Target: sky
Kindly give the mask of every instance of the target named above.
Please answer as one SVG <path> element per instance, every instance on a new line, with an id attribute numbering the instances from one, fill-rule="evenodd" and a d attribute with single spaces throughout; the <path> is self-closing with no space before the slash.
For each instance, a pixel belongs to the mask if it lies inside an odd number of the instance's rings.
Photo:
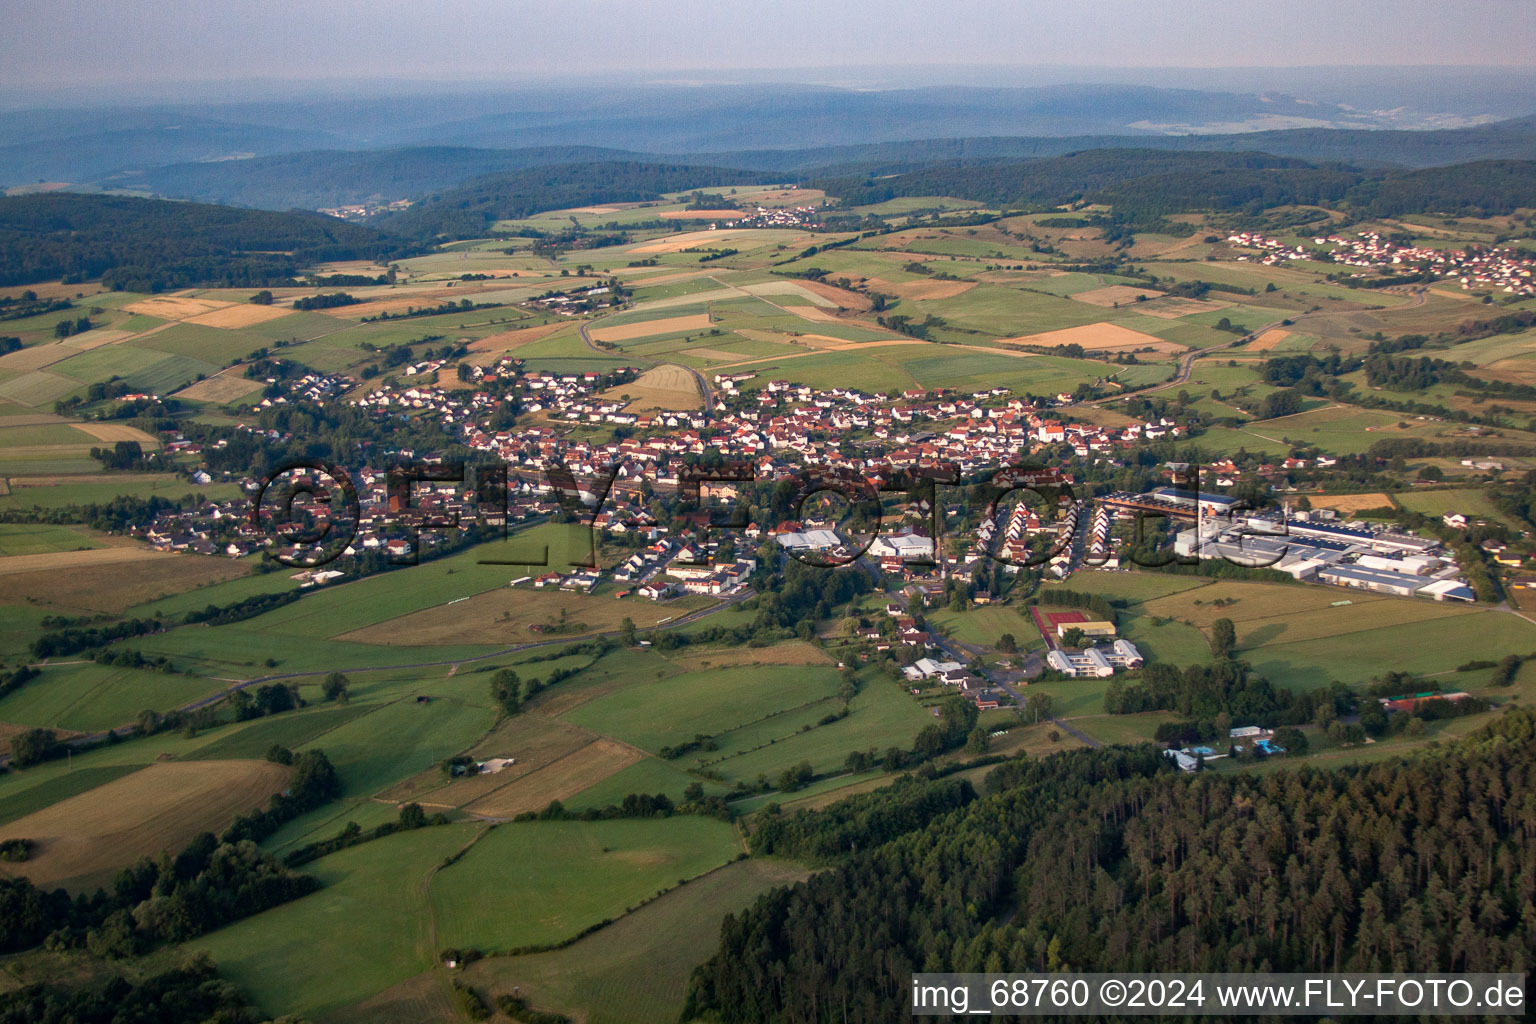
<path id="1" fill-rule="evenodd" d="M 1421 65 L 1536 67 L 1536 4 L 1528 0 L 1028 0 L 480 0 L 113 0 L 8 0 L 0 37 L 0 91 L 109 84 L 140 88 L 166 82 L 330 80 L 393 78 L 452 82 L 498 80 L 523 82 L 626 72 L 686 81 L 688 71 L 781 70 L 786 78 L 815 79 L 821 72 L 794 74 L 797 69 L 856 68 L 877 76 L 883 66 L 1092 66 L 1100 68 Z"/>

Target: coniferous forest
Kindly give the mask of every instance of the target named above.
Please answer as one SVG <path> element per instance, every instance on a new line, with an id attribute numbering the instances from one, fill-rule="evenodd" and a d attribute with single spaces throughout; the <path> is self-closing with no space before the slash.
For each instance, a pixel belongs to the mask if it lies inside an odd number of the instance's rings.
<path id="1" fill-rule="evenodd" d="M 957 809 L 949 787 L 922 801 L 907 786 L 871 793 L 819 818 L 846 852 L 834 866 L 793 887 L 775 890 L 723 923 L 720 949 L 694 976 L 687 1013 L 727 1022 L 887 1021 L 905 1001 L 912 972 L 1129 971 L 1524 971 L 1536 950 L 1536 820 L 1536 713 L 1515 710 L 1464 740 L 1407 760 L 1328 770 L 1304 767 L 1268 773 L 1178 773 L 1151 747 L 1088 750 L 1000 766 L 987 777 L 986 794 Z M 778 852 L 825 853 L 814 815 L 799 815 L 766 829 Z M 864 847 L 849 841 L 851 823 L 881 823 L 870 836 L 888 836 L 894 820 L 905 820 L 911 831 Z"/>

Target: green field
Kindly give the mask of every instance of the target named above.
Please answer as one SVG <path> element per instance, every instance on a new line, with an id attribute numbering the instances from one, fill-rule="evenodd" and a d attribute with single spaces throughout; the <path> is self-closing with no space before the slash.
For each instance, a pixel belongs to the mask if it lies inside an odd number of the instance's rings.
<path id="1" fill-rule="evenodd" d="M 757 859 L 730 864 L 687 883 L 567 948 L 553 952 L 480 961 L 467 972 L 466 981 L 500 995 L 517 986 L 535 1008 L 582 1015 L 588 1024 L 629 1024 L 636 1021 L 673 1021 L 681 1010 L 690 972 L 714 952 L 723 915 L 738 912 L 767 889 L 801 880 L 806 873 L 789 862 Z"/>
<path id="2" fill-rule="evenodd" d="M 226 684 L 208 678 L 87 663 L 44 667 L 40 676 L 0 701 L 0 721 L 92 732 L 129 724 L 141 710 L 168 711 L 223 689 Z"/>
<path id="3" fill-rule="evenodd" d="M 830 667 L 798 666 L 791 671 L 742 668 L 717 669 L 656 679 L 638 679 L 621 689 L 585 703 L 563 716 L 565 720 L 653 752 L 700 735 L 715 736 L 786 710 L 835 696 L 839 682 L 836 670 Z"/>
<path id="4" fill-rule="evenodd" d="M 268 1015 L 295 1013 L 314 1018 L 367 997 L 432 966 L 435 952 L 430 945 L 426 883 L 443 859 L 470 842 L 477 832 L 474 826 L 460 825 L 424 829 L 371 842 L 332 855 L 305 867 L 326 886 L 317 893 L 240 922 L 188 944 L 187 949 L 209 952 L 224 974 L 250 994 Z"/>
<path id="5" fill-rule="evenodd" d="M 104 504 L 119 496 L 176 499 L 188 495 L 202 495 L 211 500 L 226 500 L 239 496 L 238 485 L 221 483 L 197 485 L 169 474 L 122 473 L 118 474 L 99 474 L 88 479 L 44 486 L 17 486 L 13 483 L 9 494 L 0 496 L 0 510 L 34 507 L 41 508 L 61 508 L 73 505 Z"/>
<path id="6" fill-rule="evenodd" d="M 1404 490 L 1393 495 L 1394 502 L 1405 509 L 1438 518 L 1450 512 L 1457 512 L 1473 518 L 1481 518 L 1496 522 L 1504 522 L 1503 515 L 1480 488 L 1453 488 L 1428 490 Z"/>
<path id="7" fill-rule="evenodd" d="M 0 524 L 0 557 L 102 548 L 103 543 L 83 528 L 48 524 Z"/>
<path id="8" fill-rule="evenodd" d="M 1426 675 L 1448 672 L 1475 655 L 1476 651 L 1527 653 L 1536 649 L 1536 625 L 1511 614 L 1490 611 L 1359 632 L 1344 636 L 1267 646 L 1246 653 L 1256 672 L 1277 685 L 1309 690 L 1336 680 L 1357 685 L 1392 669 Z"/>
<path id="9" fill-rule="evenodd" d="M 693 815 L 660 819 L 638 819 L 595 822 L 532 822 L 498 826 L 432 882 L 431 900 L 442 945 L 497 950 L 557 942 L 603 920 L 614 918 L 664 890 L 731 860 L 741 849 L 733 828 L 726 823 Z"/>

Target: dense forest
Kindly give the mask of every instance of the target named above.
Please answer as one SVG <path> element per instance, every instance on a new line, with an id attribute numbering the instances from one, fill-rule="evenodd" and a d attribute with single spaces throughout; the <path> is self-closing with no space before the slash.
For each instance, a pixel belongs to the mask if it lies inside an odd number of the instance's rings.
<path id="1" fill-rule="evenodd" d="M 118 196 L 53 193 L 0 198 L 0 287 L 63 278 L 67 284 L 100 277 L 107 288 L 151 292 L 197 285 L 238 287 L 290 283 L 303 267 L 321 260 L 387 258 L 408 252 L 407 247 L 369 228 L 312 213 L 283 213 Z"/>
<path id="2" fill-rule="evenodd" d="M 1329 770 L 1301 766 L 1270 773 L 1177 773 L 1152 746 L 1075 751 L 1033 762 L 1009 761 L 987 776 L 986 795 L 954 810 L 958 794 L 918 799 L 904 787 L 855 797 L 831 813 L 763 826 L 776 850 L 824 856 L 834 845 L 849 849 L 833 867 L 795 886 L 772 891 L 723 923 L 720 950 L 695 973 L 685 1014 L 729 1022 L 889 1021 L 904 1011 L 911 973 L 918 971 L 1525 971 L 1536 950 L 1536 798 L 1528 784 L 1536 765 L 1536 711 L 1511 711 L 1462 741 L 1403 760 Z M 845 844 L 867 821 L 872 845 Z M 885 842 L 895 822 L 910 830 Z"/>
<path id="3" fill-rule="evenodd" d="M 409 209 L 381 220 L 386 230 L 414 237 L 483 237 L 497 220 L 525 218 L 540 212 L 608 202 L 639 202 L 659 199 L 660 194 L 708 185 L 742 185 L 763 181 L 762 173 L 716 167 L 619 161 L 536 167 L 486 177 L 428 197 Z"/>
<path id="4" fill-rule="evenodd" d="M 1362 215 L 1379 216 L 1428 211 L 1483 215 L 1507 213 L 1529 202 L 1536 189 L 1536 161 L 1494 160 L 1414 171 L 1367 171 L 1341 164 L 1321 164 L 1258 153 L 1175 152 L 1146 149 L 1101 149 L 1030 161 L 969 164 L 953 162 L 887 178 L 846 177 L 817 179 L 809 183 L 854 206 L 876 203 L 902 196 L 948 195 L 1003 207 L 1048 207 L 1079 200 L 1113 204 L 1117 212 L 1151 216 L 1182 211 L 1254 211 L 1285 204 L 1345 204 Z"/>

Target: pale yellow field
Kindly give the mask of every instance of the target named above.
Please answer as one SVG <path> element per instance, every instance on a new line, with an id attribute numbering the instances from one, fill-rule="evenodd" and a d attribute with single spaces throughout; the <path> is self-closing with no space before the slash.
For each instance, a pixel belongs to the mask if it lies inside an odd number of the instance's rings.
<path id="1" fill-rule="evenodd" d="M 177 397 L 198 401 L 220 404 L 228 403 L 263 388 L 262 382 L 242 377 L 235 373 L 221 373 L 214 376 L 195 383 L 175 393 Z"/>
<path id="2" fill-rule="evenodd" d="M 866 283 L 871 290 L 894 295 L 900 298 L 912 300 L 934 300 L 950 298 L 961 294 L 975 287 L 975 282 L 969 281 L 927 280 L 903 283 L 896 283 L 881 278 L 876 277 L 867 279 Z"/>
<path id="3" fill-rule="evenodd" d="M 1113 285 L 1077 293 L 1071 296 L 1073 300 L 1100 307 L 1108 308 L 1117 305 L 1126 305 L 1137 302 L 1138 297 L 1152 299 L 1164 296 L 1164 292 L 1146 288 L 1122 285 Z"/>
<path id="4" fill-rule="evenodd" d="M 684 233 L 633 247 L 628 251 L 632 253 L 673 253 L 700 246 L 737 240 L 753 233 L 753 229 L 743 228 L 741 229 L 707 230 Z M 798 238 L 787 243 L 791 245 L 799 243 Z"/>
<path id="5" fill-rule="evenodd" d="M 1089 351 L 1123 351 L 1150 348 L 1160 352 L 1184 352 L 1183 346 L 1111 323 L 1097 323 L 1008 339 L 1003 341 L 1046 347 L 1054 347 L 1076 344 Z"/>
<path id="6" fill-rule="evenodd" d="M 609 739 L 598 739 L 532 772 L 464 807 L 469 813 L 492 818 L 509 818 L 523 812 L 541 810 L 554 800 L 566 800 L 645 757 L 640 750 Z"/>
<path id="7" fill-rule="evenodd" d="M 67 351 L 80 352 L 86 351 L 138 337 L 140 332 L 118 329 L 95 329 L 82 334 L 73 335 L 58 344 Z M 168 324 L 150 330 L 159 330 Z"/>
<path id="8" fill-rule="evenodd" d="M 592 329 L 588 332 L 595 341 L 615 342 L 681 331 L 704 330 L 712 326 L 709 314 L 695 314 L 693 315 L 659 319 L 613 327 Z"/>
<path id="9" fill-rule="evenodd" d="M 136 428 L 121 424 L 101 423 L 82 423 L 74 425 L 76 429 L 83 432 L 100 441 L 111 443 L 119 441 L 138 441 L 146 450 L 158 448 L 159 442 L 154 436 Z"/>
<path id="10" fill-rule="evenodd" d="M 1260 352 L 1271 350 L 1283 341 L 1290 337 L 1291 331 L 1275 328 L 1265 332 L 1248 345 L 1248 350 Z"/>
<path id="11" fill-rule="evenodd" d="M 1325 495 L 1307 495 L 1312 508 L 1327 508 L 1349 513 L 1370 509 L 1389 508 L 1394 504 L 1387 494 L 1378 492 L 1329 496 Z"/>
<path id="12" fill-rule="evenodd" d="M 505 331 L 490 335 L 472 342 L 467 346 L 469 351 L 485 356 L 499 356 L 550 335 L 570 325 L 564 323 L 556 322 L 515 330 Z M 477 359 L 477 363 L 495 361 L 490 359 L 483 360 Z"/>
<path id="13" fill-rule="evenodd" d="M 0 369 L 22 372 L 38 370 L 70 357 L 78 354 L 79 350 L 56 343 L 46 343 L 25 348 L 0 356 Z"/>
<path id="14" fill-rule="evenodd" d="M 282 306 L 245 303 L 229 306 L 206 313 L 187 318 L 186 322 L 203 326 L 228 329 L 236 329 L 250 326 L 289 315 L 293 310 Z"/>
<path id="15" fill-rule="evenodd" d="M 261 807 L 287 784 L 292 769 L 262 759 L 194 762 L 170 762 L 155 764 L 0 827 L 0 839 L 29 838 L 39 845 L 30 860 L 15 864 L 0 863 L 0 871 L 11 876 L 26 876 L 37 886 L 90 888 L 143 856 L 156 857 L 163 851 L 175 854 L 201 832 L 222 830 L 236 815 Z"/>
<path id="16" fill-rule="evenodd" d="M 839 322 L 839 318 L 827 311 L 813 306 L 791 305 L 786 305 L 782 307 L 787 311 L 806 319 L 818 322 Z"/>
<path id="17" fill-rule="evenodd" d="M 174 296 L 157 296 L 122 307 L 129 312 L 151 316 L 168 320 L 185 320 L 228 307 L 234 304 L 223 301 Z"/>
<path id="18" fill-rule="evenodd" d="M 701 393 L 696 379 L 690 371 L 674 364 L 663 364 L 646 371 L 634 382 L 618 386 L 602 393 L 601 398 L 616 399 L 628 394 L 632 399 L 625 410 L 637 413 L 654 411 L 699 409 L 703 405 L 704 397 Z"/>

